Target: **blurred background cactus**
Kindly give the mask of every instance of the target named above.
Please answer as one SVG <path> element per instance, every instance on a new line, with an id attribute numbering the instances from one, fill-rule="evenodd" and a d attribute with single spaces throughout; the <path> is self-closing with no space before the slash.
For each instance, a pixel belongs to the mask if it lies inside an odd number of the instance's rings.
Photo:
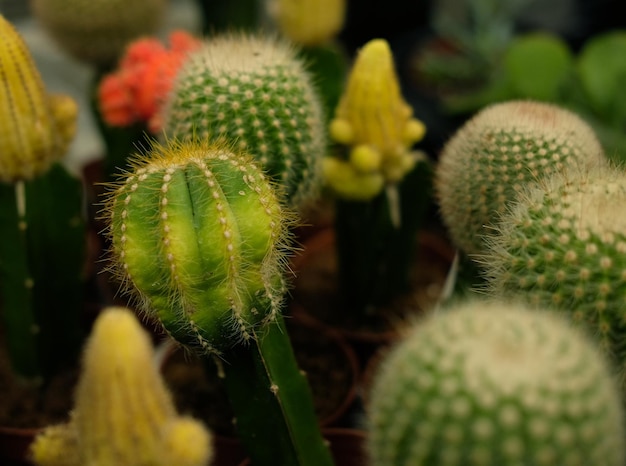
<path id="1" fill-rule="evenodd" d="M 184 140 L 199 138 L 222 139 L 232 141 L 255 157 L 274 181 L 282 186 L 283 198 L 298 211 L 307 204 L 317 199 L 321 182 L 320 163 L 326 149 L 326 140 L 321 103 L 311 78 L 303 63 L 296 55 L 295 48 L 286 41 L 260 35 L 234 33 L 214 37 L 206 41 L 200 49 L 191 54 L 182 67 L 165 104 L 163 115 L 163 126 L 166 137 Z"/>
<path id="2" fill-rule="evenodd" d="M 10 23 L 0 16 L 0 148 L 0 305 L 4 337 L 14 371 L 21 381 L 44 389 L 52 375 L 74 363 L 79 351 L 82 337 L 81 320 L 82 316 L 86 237 L 84 228 L 82 186 L 81 181 L 70 174 L 60 162 L 74 136 L 77 109 L 73 100 L 66 96 L 48 94 L 23 39 Z"/>
<path id="3" fill-rule="evenodd" d="M 172 141 L 165 146 L 155 145 L 148 156 L 140 159 L 108 197 L 107 208 L 115 267 L 144 312 L 157 318 L 172 337 L 201 355 L 221 359 L 224 381 L 236 418 L 237 431 L 254 463 L 260 465 L 330 465 L 332 460 L 320 434 L 307 381 L 298 368 L 281 316 L 281 309 L 286 286 L 283 274 L 290 245 L 287 238 L 294 215 L 285 210 L 272 183 L 246 152 L 240 156 L 233 145 L 205 141 Z"/>
<path id="4" fill-rule="evenodd" d="M 366 410 L 367 415 L 369 464 L 375 466 L 418 464 L 455 466 L 466 465 L 576 465 L 585 464 L 622 465 L 626 457 L 623 405 L 621 395 L 609 365 L 584 332 L 578 331 L 549 311 L 503 301 L 469 301 L 449 308 L 407 328 L 403 339 L 385 355 L 378 368 Z"/>
<path id="5" fill-rule="evenodd" d="M 206 466 L 212 457 L 211 435 L 201 423 L 189 417 L 177 415 L 172 399 L 156 367 L 150 338 L 130 309 L 112 307 L 103 310 L 98 317 L 85 346 L 80 379 L 76 392 L 76 401 L 71 420 L 65 424 L 49 426 L 40 433 L 31 447 L 34 463 L 40 466 L 80 466 L 97 464 L 103 466 L 141 466 L 155 465 Z"/>
<path id="6" fill-rule="evenodd" d="M 588 329 L 604 352 L 611 358 L 624 381 L 626 376 L 623 342 L 624 338 L 623 312 L 625 275 L 626 225 L 622 211 L 626 196 L 626 176 L 622 170 L 605 168 L 555 175 L 536 186 L 525 189 L 509 212 L 502 217 L 489 237 L 484 253 L 480 258 L 482 268 L 487 280 L 486 287 L 488 292 L 497 296 L 511 296 L 534 304 L 557 309 L 581 327 Z"/>

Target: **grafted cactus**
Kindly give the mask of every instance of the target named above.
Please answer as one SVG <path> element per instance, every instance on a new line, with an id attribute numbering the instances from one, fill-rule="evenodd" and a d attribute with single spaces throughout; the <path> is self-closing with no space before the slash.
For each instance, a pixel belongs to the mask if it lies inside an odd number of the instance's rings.
<path id="1" fill-rule="evenodd" d="M 626 333 L 623 317 L 626 292 L 626 222 L 622 211 L 626 200 L 626 174 L 620 169 L 597 169 L 590 172 L 570 173 L 552 177 L 540 184 L 523 191 L 518 201 L 500 221 L 486 243 L 487 247 L 480 260 L 490 293 L 499 296 L 516 296 L 532 303 L 557 308 L 579 325 L 590 330 L 605 353 L 611 357 L 626 381 L 626 351 L 623 344 Z"/>
<path id="2" fill-rule="evenodd" d="M 201 423 L 191 418 L 177 415 L 172 399 L 155 365 L 151 340 L 129 309 L 112 307 L 103 310 L 98 318 L 85 348 L 82 371 L 76 394 L 76 403 L 70 423 L 47 427 L 35 440 L 31 448 L 33 459 L 38 466 L 80 466 L 89 465 L 112 466 L 205 466 L 212 455 L 210 434 Z"/>
<path id="3" fill-rule="evenodd" d="M 530 101 L 510 101 L 489 106 L 480 111 L 453 135 L 442 150 L 436 172 L 436 192 L 443 219 L 453 240 L 461 250 L 471 255 L 484 251 L 483 236 L 524 186 L 572 166 L 582 168 L 603 164 L 606 160 L 601 146 L 591 127 L 575 114 L 552 104 Z"/>
<path id="4" fill-rule="evenodd" d="M 320 182 L 320 162 L 326 146 L 321 105 L 304 63 L 296 57 L 296 50 L 285 41 L 258 35 L 230 34 L 212 38 L 199 50 L 191 54 L 180 70 L 164 109 L 164 130 L 168 137 L 185 140 L 196 138 L 224 139 L 251 153 L 275 181 L 284 187 L 284 195 L 290 205 L 297 208 L 317 196 Z"/>
<path id="5" fill-rule="evenodd" d="M 608 363 L 586 335 L 548 311 L 502 301 L 473 301 L 460 303 L 410 328 L 403 339 L 383 360 L 375 377 L 367 410 L 369 432 L 368 445 L 371 466 L 429 465 L 436 466 L 495 466 L 524 465 L 529 466 L 622 465 L 626 457 L 623 407 L 620 392 Z"/>
<path id="6" fill-rule="evenodd" d="M 107 202 L 114 261 L 120 275 L 146 312 L 157 317 L 168 332 L 178 341 L 205 356 L 218 355 L 224 362 L 225 385 L 237 418 L 237 428 L 256 465 L 328 465 L 331 461 L 318 429 L 309 388 L 303 375 L 299 372 L 282 320 L 280 310 L 285 287 L 283 272 L 289 245 L 287 239 L 293 215 L 285 210 L 269 180 L 250 156 L 237 154 L 229 145 L 205 141 L 174 141 L 165 146 L 155 145 L 146 158 L 137 161 L 134 168 L 111 194 Z"/>

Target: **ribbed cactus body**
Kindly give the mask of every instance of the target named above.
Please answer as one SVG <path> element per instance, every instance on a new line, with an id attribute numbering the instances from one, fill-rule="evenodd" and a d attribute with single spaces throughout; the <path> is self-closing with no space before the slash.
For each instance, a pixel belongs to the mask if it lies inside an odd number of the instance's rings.
<path id="1" fill-rule="evenodd" d="M 411 328 L 404 339 L 386 357 L 376 375 L 368 409 L 369 436 L 368 447 L 372 466 L 419 465 L 445 466 L 574 465 L 622 465 L 626 457 L 621 397 L 607 364 L 595 347 L 586 337 L 553 314 L 508 303 L 475 301 L 459 304 Z"/>
<path id="2" fill-rule="evenodd" d="M 108 67 L 114 65 L 128 43 L 141 36 L 154 34 L 161 25 L 167 5 L 167 0 L 34 0 L 32 3 L 33 13 L 45 29 L 64 51 L 80 61 L 100 67 Z"/>
<path id="3" fill-rule="evenodd" d="M 191 55 L 181 68 L 164 110 L 164 128 L 167 136 L 180 139 L 207 138 L 214 140 L 222 138 L 251 153 L 274 180 L 284 187 L 284 194 L 292 207 L 315 197 L 320 180 L 319 163 L 326 147 L 321 105 L 304 65 L 296 56 L 294 49 L 285 42 L 264 37 L 232 34 L 213 38 Z"/>
<path id="4" fill-rule="evenodd" d="M 491 293 L 498 295 L 514 295 L 531 302 L 560 309 L 576 322 L 590 330 L 602 347 L 619 365 L 622 372 L 626 375 L 626 353 L 623 343 L 626 333 L 623 319 L 626 291 L 626 222 L 623 211 L 626 200 L 626 176 L 621 170 L 601 169 L 590 173 L 556 176 L 524 192 L 519 201 L 501 221 L 488 242 L 488 247 L 481 260 Z"/>
<path id="5" fill-rule="evenodd" d="M 132 312 L 124 308 L 109 308 L 104 310 L 97 320 L 85 350 L 80 381 L 76 393 L 76 404 L 71 421 L 65 425 L 52 427 L 44 431 L 35 442 L 32 448 L 34 459 L 41 466 L 77 466 L 88 465 L 111 466 L 152 466 L 167 465 L 204 466 L 211 456 L 210 435 L 200 423 L 192 419 L 178 416 L 171 397 L 155 365 L 151 341 Z"/>
<path id="6" fill-rule="evenodd" d="M 65 155 L 65 151 L 74 135 L 77 112 L 76 104 L 69 97 L 57 95 L 48 95 L 38 70 L 24 41 L 14 27 L 0 15 L 0 182 L 11 182 L 26 179 L 31 179 L 47 170 L 53 162 Z"/>
<path id="7" fill-rule="evenodd" d="M 262 322 L 272 320 L 283 294 L 282 257 L 287 221 L 290 217 L 281 207 L 270 184 L 259 167 L 253 164 L 250 157 L 236 154 L 223 145 L 216 145 L 205 141 L 155 146 L 149 158 L 139 163 L 134 171 L 129 174 L 110 199 L 111 233 L 114 251 L 121 275 L 149 312 L 157 315 L 167 330 L 179 341 L 197 348 L 205 354 L 250 338 L 251 329 Z"/>
<path id="8" fill-rule="evenodd" d="M 455 243 L 468 254 L 480 253 L 483 249 L 483 236 L 524 186 L 571 166 L 587 167 L 602 164 L 605 160 L 602 149 L 592 129 L 584 121 L 574 114 L 551 104 L 529 101 L 510 101 L 488 107 L 478 113 L 470 120 L 448 141 L 441 153 L 436 173 L 436 191 L 443 219 Z"/>

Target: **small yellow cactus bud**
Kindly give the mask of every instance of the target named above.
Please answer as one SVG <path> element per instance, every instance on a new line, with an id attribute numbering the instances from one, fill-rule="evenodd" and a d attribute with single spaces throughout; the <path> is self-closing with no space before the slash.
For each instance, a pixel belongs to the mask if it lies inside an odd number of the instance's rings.
<path id="1" fill-rule="evenodd" d="M 384 188 L 384 178 L 379 172 L 367 173 L 363 173 L 357 172 L 351 164 L 333 157 L 324 157 L 322 167 L 325 178 L 329 186 L 341 196 L 347 199 L 366 201 L 373 198 Z"/>
<path id="2" fill-rule="evenodd" d="M 276 22 L 280 31 L 292 41 L 307 46 L 313 46 L 322 44 L 329 41 L 339 32 L 343 25 L 345 16 L 346 0 L 273 0 L 269 5 L 270 14 Z"/>
<path id="3" fill-rule="evenodd" d="M 349 76 L 347 86 L 335 111 L 335 118 L 330 122 L 329 133 L 331 138 L 338 143 L 353 146 L 349 159 L 355 170 L 367 171 L 378 170 L 384 181 L 378 189 L 382 190 L 385 184 L 397 184 L 413 167 L 416 161 L 410 154 L 410 147 L 424 136 L 425 128 L 424 124 L 412 116 L 413 110 L 402 97 L 391 51 L 387 42 L 382 39 L 374 39 L 367 43 L 359 52 Z M 372 152 L 380 155 L 380 161 L 373 159 Z M 371 152 L 362 152 L 361 147 L 368 147 Z M 360 178 L 349 177 L 355 182 Z M 335 184 L 329 180 L 328 184 Z"/>
<path id="4" fill-rule="evenodd" d="M 74 133 L 73 127 L 77 112 L 75 104 L 72 111 L 68 96 L 61 101 L 56 97 L 51 99 L 46 93 L 43 82 L 25 42 L 14 27 L 0 14 L 0 182 L 11 182 L 32 178 L 46 171 L 52 163 L 62 157 Z"/>
<path id="5" fill-rule="evenodd" d="M 380 169 L 382 158 L 380 152 L 368 145 L 360 145 L 353 148 L 350 152 L 350 162 L 356 171 L 363 172 L 363 173 L 372 172 Z"/>
<path id="6" fill-rule="evenodd" d="M 81 376 L 76 393 L 76 406 L 69 424 L 49 428 L 37 437 L 31 449 L 32 455 L 39 466 L 77 466 L 88 465 L 111 466 L 164 466 L 168 465 L 197 466 L 207 464 L 212 453 L 209 434 L 200 423 L 191 419 L 178 417 L 171 397 L 155 365 L 151 341 L 130 310 L 123 308 L 108 308 L 98 317 L 86 346 Z M 180 442 L 189 442 L 186 448 Z"/>

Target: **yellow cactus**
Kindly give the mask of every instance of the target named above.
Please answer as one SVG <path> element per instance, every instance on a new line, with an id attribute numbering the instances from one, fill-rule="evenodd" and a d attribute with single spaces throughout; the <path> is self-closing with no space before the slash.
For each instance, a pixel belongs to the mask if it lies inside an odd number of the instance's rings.
<path id="1" fill-rule="evenodd" d="M 276 22 L 281 32 L 292 41 L 305 46 L 315 46 L 330 41 L 342 28 L 345 16 L 346 0 L 273 0 L 270 4 L 270 14 Z"/>
<path id="2" fill-rule="evenodd" d="M 15 182 L 20 180 L 31 179 L 47 170 L 52 163 L 62 157 L 75 133 L 75 125 L 77 114 L 77 107 L 74 101 L 66 96 L 52 96 L 47 94 L 42 80 L 25 42 L 18 31 L 0 14 L 0 182 Z"/>
<path id="3" fill-rule="evenodd" d="M 175 464 L 181 466 L 202 466 L 207 464 L 212 455 L 210 435 L 203 425 L 193 419 L 177 415 L 171 396 L 153 363 L 152 345 L 146 333 L 130 310 L 116 307 L 104 310 L 97 320 L 85 350 L 82 374 L 77 388 L 75 409 L 68 424 L 48 427 L 36 439 L 31 449 L 33 459 L 38 466 L 162 466 Z"/>
<path id="4" fill-rule="evenodd" d="M 416 153 L 411 151 L 411 146 L 425 135 L 425 126 L 413 116 L 413 110 L 403 99 L 394 66 L 392 53 L 387 42 L 382 39 L 374 39 L 367 43 L 361 50 L 350 73 L 347 85 L 329 127 L 330 138 L 339 143 L 350 146 L 350 153 L 347 161 L 325 163 L 325 172 L 327 183 L 342 197 L 365 200 L 377 195 L 385 185 L 396 184 L 412 169 L 419 158 Z M 381 176 L 384 181 L 377 190 L 372 189 L 372 175 Z M 342 184 L 347 178 L 358 181 L 349 186 Z"/>

